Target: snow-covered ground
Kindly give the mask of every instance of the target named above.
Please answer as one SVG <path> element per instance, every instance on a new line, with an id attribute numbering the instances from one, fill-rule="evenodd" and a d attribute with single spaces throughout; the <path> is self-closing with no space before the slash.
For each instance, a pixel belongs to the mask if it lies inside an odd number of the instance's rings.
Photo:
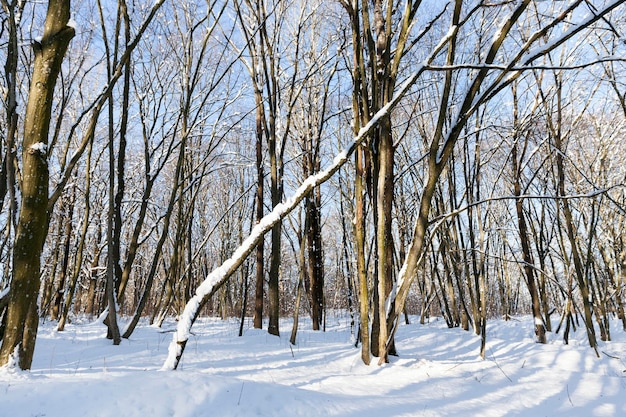
<path id="1" fill-rule="evenodd" d="M 131 339 L 115 347 L 105 337 L 105 327 L 99 323 L 76 323 L 67 326 L 65 332 L 57 333 L 52 322 L 40 326 L 32 372 L 0 369 L 0 417 L 111 416 L 119 417 L 204 416 L 352 416 L 356 417 L 415 416 L 626 416 L 626 335 L 614 320 L 613 341 L 600 344 L 600 359 L 586 345 L 586 336 L 579 328 L 568 345 L 563 345 L 561 335 L 551 334 L 547 346 L 533 343 L 532 318 L 488 322 L 487 358 L 483 360 L 478 356 L 480 339 L 469 332 L 447 328 L 441 319 L 425 325 L 413 324 L 399 328 L 396 345 L 401 355 L 386 366 L 364 365 L 359 360 L 360 351 L 354 348 L 348 317 L 339 316 L 328 317 L 327 332 L 314 332 L 308 329 L 309 321 L 303 320 L 296 347 L 288 343 L 291 321 L 283 320 L 280 338 L 268 335 L 265 331 L 249 329 L 239 338 L 237 320 L 202 319 L 197 322 L 178 371 L 160 371 L 176 323 L 169 321 L 162 329 L 146 326 L 139 327 Z"/>

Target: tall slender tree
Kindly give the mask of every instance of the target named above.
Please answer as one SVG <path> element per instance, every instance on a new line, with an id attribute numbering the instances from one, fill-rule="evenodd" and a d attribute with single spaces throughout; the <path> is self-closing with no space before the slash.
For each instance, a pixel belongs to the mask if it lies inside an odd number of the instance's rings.
<path id="1" fill-rule="evenodd" d="M 70 0 L 49 0 L 42 39 L 33 43 L 35 58 L 24 124 L 24 135 L 22 143 L 22 173 L 21 190 L 22 196 L 13 258 L 12 289 L 7 312 L 7 324 L 0 351 L 0 365 L 6 364 L 13 358 L 21 369 L 30 369 L 34 351 L 39 318 L 37 301 L 38 297 L 41 255 L 47 231 L 48 215 L 48 197 L 49 179 L 47 146 L 56 81 L 68 46 L 76 31 L 70 24 Z"/>
<path id="2" fill-rule="evenodd" d="M 264 0 L 253 2 L 249 0 L 235 1 L 237 17 L 246 43 L 243 49 L 249 50 L 249 59 L 243 60 L 252 84 L 255 102 L 258 188 L 256 222 L 262 213 L 262 207 L 260 199 L 264 187 L 261 181 L 264 170 L 261 166 L 262 160 L 259 153 L 264 142 L 267 147 L 267 158 L 269 163 L 270 197 L 271 208 L 276 208 L 283 199 L 285 165 L 284 158 L 293 123 L 293 116 L 296 102 L 302 92 L 302 83 L 300 69 L 302 57 L 301 44 L 304 33 L 304 24 L 309 15 L 305 6 L 297 12 L 293 30 L 289 33 L 287 23 L 292 16 L 291 4 L 273 0 Z M 279 336 L 281 255 L 282 235 L 282 222 L 275 223 L 271 233 L 270 262 L 268 276 L 268 311 L 269 318 L 268 333 Z M 257 249 L 257 293 L 255 313 L 255 326 L 260 327 L 259 314 L 262 309 L 262 278 L 260 260 L 262 248 L 260 245 Z M 288 34 L 291 40 L 290 49 L 283 49 L 280 38 Z M 289 61 L 284 57 L 289 53 Z"/>

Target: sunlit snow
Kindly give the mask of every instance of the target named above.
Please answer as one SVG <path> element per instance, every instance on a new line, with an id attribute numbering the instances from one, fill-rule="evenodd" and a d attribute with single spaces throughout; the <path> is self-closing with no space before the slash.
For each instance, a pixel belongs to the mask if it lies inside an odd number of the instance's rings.
<path id="1" fill-rule="evenodd" d="M 36 142 L 29 147 L 29 150 L 33 152 L 34 153 L 36 153 L 44 155 L 47 153 L 47 144 L 46 144 L 42 142 Z"/>
<path id="2" fill-rule="evenodd" d="M 581 330 L 570 336 L 570 345 L 563 345 L 561 336 L 550 333 L 548 345 L 535 344 L 532 316 L 488 322 L 486 360 L 479 358 L 480 338 L 459 328 L 447 329 L 444 321 L 435 319 L 422 326 L 414 316 L 412 325 L 401 325 L 397 334 L 397 347 L 401 357 L 391 357 L 391 364 L 364 366 L 360 360 L 360 348 L 355 350 L 347 313 L 330 313 L 326 332 L 310 331 L 310 320 L 301 320 L 297 346 L 291 346 L 287 337 L 269 336 L 265 330 L 254 330 L 248 320 L 243 337 L 238 337 L 238 320 L 198 319 L 178 371 L 160 371 L 176 322 L 166 321 L 162 329 L 140 325 L 131 338 L 114 347 L 105 337 L 106 329 L 101 323 L 72 323 L 60 334 L 53 321 L 40 325 L 33 368 L 29 373 L 0 368 L 0 416 L 87 416 L 162 417 L 221 416 L 356 416 L 360 417 L 407 416 L 618 416 L 626 414 L 626 335 L 614 319 L 612 331 L 614 342 L 600 342 L 600 359 L 586 346 L 586 334 Z M 281 334 L 289 334 L 292 321 L 283 319 Z"/>

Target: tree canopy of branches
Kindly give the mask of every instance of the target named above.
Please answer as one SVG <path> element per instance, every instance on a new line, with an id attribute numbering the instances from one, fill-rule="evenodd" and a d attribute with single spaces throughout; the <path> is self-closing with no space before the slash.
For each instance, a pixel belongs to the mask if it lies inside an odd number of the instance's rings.
<path id="1" fill-rule="evenodd" d="M 617 316 L 626 331 L 624 300 L 626 285 L 626 173 L 623 160 L 626 119 L 626 90 L 622 82 L 626 1 L 618 0 L 583 1 L 292 0 L 120 1 L 83 0 L 38 2 L 1 0 L 3 78 L 0 112 L 0 339 L 0 362 L 30 369 L 39 317 L 58 320 L 58 331 L 79 314 L 103 321 L 114 344 L 131 336 L 142 317 L 160 326 L 168 316 L 179 319 L 164 369 L 177 369 L 197 317 L 204 314 L 240 317 L 242 331 L 249 316 L 253 326 L 279 336 L 281 316 L 295 315 L 291 343 L 297 343 L 298 313 L 309 313 L 314 330 L 323 330 L 328 310 L 346 310 L 354 319 L 354 335 L 364 363 L 385 363 L 397 352 L 394 341 L 398 326 L 412 314 L 442 316 L 450 327 L 470 328 L 481 337 L 483 357 L 488 317 L 533 314 L 537 343 L 545 343 L 547 332 L 563 332 L 564 342 L 579 326 L 597 354 L 598 339 L 610 340 L 609 320 Z"/>

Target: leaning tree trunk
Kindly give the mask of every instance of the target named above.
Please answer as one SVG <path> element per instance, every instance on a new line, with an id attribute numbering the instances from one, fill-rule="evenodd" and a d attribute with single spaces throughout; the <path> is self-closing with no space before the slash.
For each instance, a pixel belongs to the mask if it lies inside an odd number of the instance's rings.
<path id="1" fill-rule="evenodd" d="M 22 198 L 13 257 L 13 272 L 7 316 L 7 325 L 0 351 L 0 365 L 7 364 L 15 352 L 20 369 L 30 369 L 32 361 L 38 324 L 38 313 L 37 298 L 39 292 L 41 255 L 47 231 L 48 182 L 49 178 L 47 154 L 48 135 L 56 80 L 61 68 L 62 60 L 75 33 L 74 27 L 68 26 L 70 14 L 70 0 L 49 0 L 43 35 L 41 42 L 34 42 L 33 46 L 35 57 L 34 66 L 24 124 L 22 182 L 21 186 Z"/>

